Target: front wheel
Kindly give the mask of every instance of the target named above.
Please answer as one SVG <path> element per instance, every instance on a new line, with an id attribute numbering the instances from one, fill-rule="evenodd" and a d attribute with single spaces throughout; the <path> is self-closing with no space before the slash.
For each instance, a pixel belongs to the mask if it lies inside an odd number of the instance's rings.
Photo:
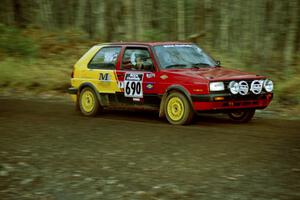
<path id="1" fill-rule="evenodd" d="M 94 116 L 99 112 L 100 108 L 99 102 L 95 93 L 94 90 L 88 87 L 85 87 L 81 92 L 79 98 L 79 107 L 82 114 L 86 116 Z"/>
<path id="2" fill-rule="evenodd" d="M 169 122 L 170 123 L 176 125 L 182 125 L 190 123 L 192 121 L 194 113 L 189 102 L 186 97 L 182 94 L 177 92 L 172 92 L 174 93 L 171 93 L 167 96 L 164 108 L 166 117 Z"/>
<path id="3" fill-rule="evenodd" d="M 248 109 L 250 110 L 245 110 L 239 111 L 228 113 L 229 118 L 233 121 L 239 123 L 246 123 L 250 121 L 253 117 L 255 113 L 255 109 Z"/>

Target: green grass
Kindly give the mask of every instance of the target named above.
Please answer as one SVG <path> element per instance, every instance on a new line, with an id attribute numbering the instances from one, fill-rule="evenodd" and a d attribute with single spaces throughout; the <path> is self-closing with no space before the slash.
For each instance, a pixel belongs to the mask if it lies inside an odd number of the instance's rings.
<path id="1" fill-rule="evenodd" d="M 46 31 L 36 28 L 30 28 L 22 30 L 12 27 L 8 27 L 0 24 L 0 87 L 3 89 L 8 89 L 27 90 L 39 92 L 53 90 L 63 91 L 67 89 L 69 85 L 72 68 L 75 63 L 91 46 L 97 42 L 89 40 L 84 33 L 73 31 L 62 31 L 52 32 Z"/>
<path id="2" fill-rule="evenodd" d="M 278 82 L 277 87 L 275 91 L 278 96 L 278 100 L 280 104 L 285 105 L 296 105 L 300 104 L 300 75 L 295 75 L 294 77 L 281 83 Z"/>
<path id="3" fill-rule="evenodd" d="M 6 54 L 7 55 L 19 56 L 26 57 L 35 57 L 37 54 L 39 48 L 38 43 L 36 43 L 34 39 L 30 37 L 27 37 L 21 30 L 14 27 L 9 27 L 2 24 L 0 24 L 0 52 L 2 52 Z"/>
<path id="4" fill-rule="evenodd" d="M 10 57 L 0 61 L 1 70 L 0 77 L 0 83 L 1 87 L 5 88 L 20 89 L 24 90 L 25 89 L 38 91 L 49 90 L 64 90 L 68 87 L 70 80 L 70 75 L 72 68 L 70 62 L 62 60 L 51 60 L 53 61 L 42 59 L 32 59 L 12 58 Z"/>

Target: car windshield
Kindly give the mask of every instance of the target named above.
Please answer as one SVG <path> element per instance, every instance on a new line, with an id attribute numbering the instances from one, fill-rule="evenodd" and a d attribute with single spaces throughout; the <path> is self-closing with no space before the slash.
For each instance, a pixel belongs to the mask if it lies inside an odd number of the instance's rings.
<path id="1" fill-rule="evenodd" d="M 182 68 L 203 68 L 208 67 L 217 66 L 217 63 L 210 57 L 200 48 L 196 45 L 192 44 L 177 44 L 173 45 L 163 45 L 155 46 L 154 48 L 155 54 L 156 54 L 160 64 L 161 69 Z"/>

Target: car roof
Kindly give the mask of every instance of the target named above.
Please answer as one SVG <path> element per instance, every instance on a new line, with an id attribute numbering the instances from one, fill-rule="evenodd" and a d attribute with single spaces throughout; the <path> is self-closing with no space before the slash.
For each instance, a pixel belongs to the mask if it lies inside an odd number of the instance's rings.
<path id="1" fill-rule="evenodd" d="M 167 45 L 189 44 L 194 44 L 190 42 L 181 42 L 175 41 L 171 41 L 169 42 L 121 42 L 105 43 L 99 44 L 99 46 L 106 45 L 123 45 L 121 46 L 133 45 L 150 46 Z"/>

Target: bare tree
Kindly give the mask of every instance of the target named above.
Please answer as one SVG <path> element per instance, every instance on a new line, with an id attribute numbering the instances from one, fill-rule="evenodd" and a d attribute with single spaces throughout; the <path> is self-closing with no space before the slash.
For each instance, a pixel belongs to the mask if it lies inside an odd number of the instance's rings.
<path id="1" fill-rule="evenodd" d="M 185 38 L 185 1 L 183 0 L 177 0 L 177 28 L 178 36 L 178 40 L 184 40 Z"/>
<path id="2" fill-rule="evenodd" d="M 284 65 L 287 73 L 293 73 L 293 65 L 300 62 L 300 0 L 294 0 L 285 1 L 279 0 L 230 0 L 187 0 L 150 0 L 146 1 L 134 0 L 67 0 L 62 3 L 60 0 L 2 0 L 0 10 L 0 23 L 25 29 L 29 25 L 37 25 L 46 30 L 56 30 L 77 29 L 86 33 L 92 38 L 99 38 L 104 41 L 137 40 L 187 40 L 200 43 L 211 50 L 215 49 L 224 55 L 231 56 L 250 66 L 269 66 L 278 67 L 277 63 Z"/>

